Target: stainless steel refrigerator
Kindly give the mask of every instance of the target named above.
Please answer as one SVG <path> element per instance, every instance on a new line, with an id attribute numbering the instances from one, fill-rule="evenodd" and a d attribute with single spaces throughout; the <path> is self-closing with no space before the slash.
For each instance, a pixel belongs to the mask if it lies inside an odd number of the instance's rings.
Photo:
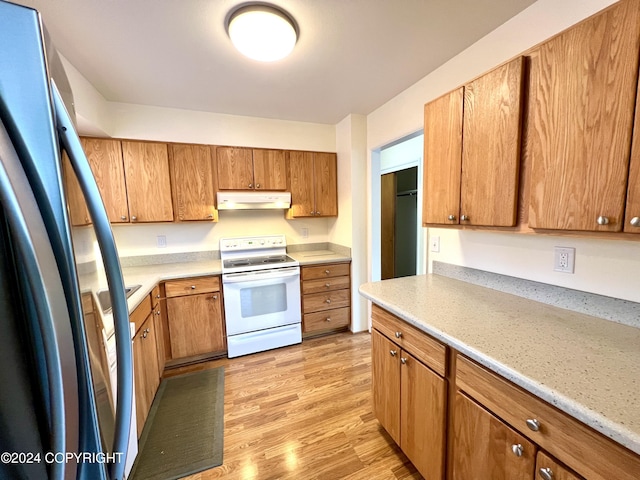
<path id="1" fill-rule="evenodd" d="M 0 0 L 0 249 L 0 448 L 0 479 L 123 479 L 132 430 L 133 376 L 129 320 L 122 274 L 111 229 L 97 188 L 72 120 L 74 115 L 71 92 L 64 70 L 36 11 Z M 70 226 L 65 184 L 76 184 L 87 207 L 86 225 Z M 105 316 L 96 301 L 101 278 L 107 283 L 113 313 Z M 115 340 L 114 362 L 106 362 L 105 343 Z M 103 322 L 112 321 L 108 340 Z M 116 369 L 110 376 L 109 364 Z"/>

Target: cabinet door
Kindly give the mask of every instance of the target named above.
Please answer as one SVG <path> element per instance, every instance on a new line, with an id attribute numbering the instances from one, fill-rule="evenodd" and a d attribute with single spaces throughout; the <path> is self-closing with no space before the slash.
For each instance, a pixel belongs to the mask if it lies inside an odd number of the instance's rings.
<path id="1" fill-rule="evenodd" d="M 286 190 L 287 185 L 286 170 L 286 159 L 285 152 L 281 150 L 271 150 L 253 149 L 253 170 L 255 189 L 264 190 Z"/>
<path id="2" fill-rule="evenodd" d="M 217 220 L 217 211 L 215 207 L 213 180 L 213 168 L 210 147 L 203 145 L 172 144 L 170 150 L 171 182 L 176 219 L 181 221 L 198 220 Z"/>
<path id="3" fill-rule="evenodd" d="M 164 335 L 162 313 L 159 302 L 155 307 L 153 312 L 153 319 L 156 341 L 156 346 L 157 368 L 158 366 L 157 375 L 158 379 L 161 379 L 166 361 L 165 356 L 165 350 L 164 343 L 165 345 Z"/>
<path id="4" fill-rule="evenodd" d="M 173 221 L 173 211 L 171 197 L 170 177 L 167 145 L 162 143 L 122 141 L 122 146 L 127 192 L 131 222 L 152 222 Z"/>
<path id="5" fill-rule="evenodd" d="M 453 453 L 453 480 L 533 480 L 536 454 L 536 447 L 524 437 L 513 430 L 486 410 L 464 395 L 458 392 L 455 399 L 454 412 Z"/>
<path id="6" fill-rule="evenodd" d="M 424 141 L 423 202 L 423 223 L 430 224 L 459 224 L 460 188 L 462 152 L 463 100 L 463 89 L 462 87 L 425 105 L 424 110 Z"/>
<path id="7" fill-rule="evenodd" d="M 314 171 L 314 157 L 312 152 L 291 151 L 289 154 L 289 175 L 292 200 L 291 207 L 287 214 L 287 218 L 304 217 L 309 217 L 313 216 L 315 211 L 314 194 L 314 181 L 313 177 Z"/>
<path id="8" fill-rule="evenodd" d="M 143 328 L 142 334 L 143 338 L 144 361 L 147 391 L 146 396 L 148 400 L 148 408 L 150 408 L 153 401 L 160 382 L 160 378 L 158 362 L 157 345 L 156 324 L 154 318 L 154 312 L 151 312 Z"/>
<path id="9" fill-rule="evenodd" d="M 638 54 L 640 45 L 640 14 L 637 1 L 622 1 L 604 12 L 566 31 L 540 46 L 531 59 L 530 94 L 527 147 L 532 159 L 529 224 L 533 228 L 597 231 L 620 231 L 622 227 L 638 70 Z M 599 216 L 608 218 L 608 224 L 599 225 Z"/>
<path id="10" fill-rule="evenodd" d="M 640 103 L 636 103 L 636 107 L 631 155 L 629 170 L 628 188 L 625 215 L 624 231 L 628 233 L 640 233 Z M 637 97 L 640 97 L 640 84 L 639 82 Z"/>
<path id="11" fill-rule="evenodd" d="M 570 470 L 558 463 L 544 452 L 539 451 L 537 455 L 536 466 L 536 473 L 535 480 L 547 480 L 550 478 L 554 480 L 583 480 L 582 478 Z"/>
<path id="12" fill-rule="evenodd" d="M 373 412 L 377 419 L 397 444 L 401 445 L 400 432 L 400 350 L 396 345 L 374 329 L 372 333 L 372 378 L 373 400 Z"/>
<path id="13" fill-rule="evenodd" d="M 326 217 L 338 215 L 337 182 L 337 158 L 336 154 L 330 153 L 314 153 L 314 180 L 315 202 L 315 215 Z"/>
<path id="14" fill-rule="evenodd" d="M 129 222 L 129 214 L 121 142 L 117 140 L 82 138 L 81 142 L 97 184 L 110 222 L 115 223 Z"/>
<path id="15" fill-rule="evenodd" d="M 139 439 L 142 431 L 149 407 L 148 401 L 146 397 L 147 383 L 144 366 L 144 357 L 143 338 L 141 333 L 137 333 L 132 342 L 134 366 L 135 397 L 136 409 L 136 414 L 137 434 Z"/>
<path id="16" fill-rule="evenodd" d="M 403 350 L 401 354 L 401 428 L 401 447 L 403 451 L 422 475 L 429 479 L 442 479 L 444 472 L 445 436 L 446 386 L 444 379 L 440 377 Z"/>
<path id="17" fill-rule="evenodd" d="M 222 317 L 221 301 L 219 293 L 204 294 L 180 297 L 167 298 L 167 311 L 172 357 L 174 359 L 202 354 L 222 351 L 226 349 L 226 340 Z"/>
<path id="18" fill-rule="evenodd" d="M 520 153 L 522 89 L 524 57 L 519 57 L 477 79 L 464 87 L 464 109 L 460 214 L 462 224 L 489 226 L 514 226 L 516 223 Z"/>
<path id="19" fill-rule="evenodd" d="M 232 147 L 216 147 L 216 158 L 218 185 L 219 190 L 253 190 L 253 171 L 252 150 L 248 148 Z"/>
<path id="20" fill-rule="evenodd" d="M 65 184 L 65 190 L 69 211 L 70 221 L 73 226 L 78 226 L 87 225 L 91 223 L 90 217 L 85 199 L 80 187 L 77 177 L 74 172 L 67 155 L 64 152 L 62 161 L 63 167 L 63 173 Z"/>

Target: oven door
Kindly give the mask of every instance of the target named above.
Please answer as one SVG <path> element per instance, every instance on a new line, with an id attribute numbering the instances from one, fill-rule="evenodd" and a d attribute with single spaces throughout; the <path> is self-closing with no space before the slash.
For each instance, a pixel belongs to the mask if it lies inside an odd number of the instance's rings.
<path id="1" fill-rule="evenodd" d="M 222 275 L 225 310 L 225 316 L 227 335 L 231 336 L 280 326 L 301 323 L 300 287 L 300 267 L 287 267 L 286 268 L 227 274 Z"/>

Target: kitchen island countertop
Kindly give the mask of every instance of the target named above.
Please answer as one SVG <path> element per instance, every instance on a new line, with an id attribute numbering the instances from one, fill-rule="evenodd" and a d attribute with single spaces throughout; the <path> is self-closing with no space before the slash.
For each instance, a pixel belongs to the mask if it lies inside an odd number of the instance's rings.
<path id="1" fill-rule="evenodd" d="M 419 275 L 364 284 L 359 289 L 361 295 L 465 355 L 640 455 L 640 329 L 605 320 L 438 275 Z"/>

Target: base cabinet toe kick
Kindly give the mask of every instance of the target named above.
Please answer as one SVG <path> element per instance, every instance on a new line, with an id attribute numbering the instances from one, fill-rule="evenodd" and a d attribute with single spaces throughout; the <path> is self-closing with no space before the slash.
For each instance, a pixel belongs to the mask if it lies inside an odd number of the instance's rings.
<path id="1" fill-rule="evenodd" d="M 640 480 L 640 456 L 576 419 L 459 353 L 382 308 L 373 303 L 372 310 L 372 388 L 374 413 L 381 424 L 425 478 L 443 480 Z"/>

